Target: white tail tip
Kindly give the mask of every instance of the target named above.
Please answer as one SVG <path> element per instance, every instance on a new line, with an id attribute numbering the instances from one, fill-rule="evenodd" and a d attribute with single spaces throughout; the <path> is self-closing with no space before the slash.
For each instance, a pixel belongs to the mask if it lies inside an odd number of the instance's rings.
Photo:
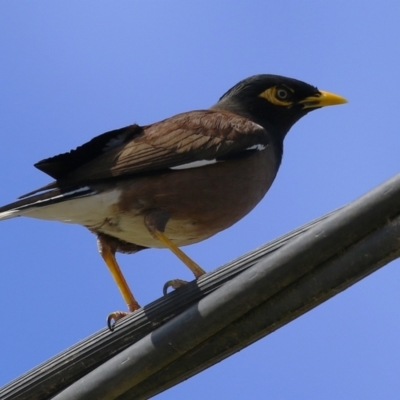
<path id="1" fill-rule="evenodd" d="M 4 220 L 12 218 L 19 216 L 19 211 L 17 210 L 10 210 L 8 211 L 7 211 L 0 213 L 0 220 Z"/>

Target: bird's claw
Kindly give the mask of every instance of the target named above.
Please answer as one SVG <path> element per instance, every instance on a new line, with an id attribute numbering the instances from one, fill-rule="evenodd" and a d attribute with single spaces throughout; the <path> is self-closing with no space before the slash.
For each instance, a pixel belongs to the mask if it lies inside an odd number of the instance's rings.
<path id="1" fill-rule="evenodd" d="M 168 288 L 172 287 L 170 288 L 176 289 L 188 283 L 189 282 L 179 279 L 174 279 L 167 281 L 164 285 L 163 289 L 163 293 L 164 297 L 168 292 Z"/>
<path id="2" fill-rule="evenodd" d="M 107 325 L 109 329 L 112 332 L 114 330 L 116 322 L 128 315 L 130 314 L 129 312 L 117 311 L 110 313 L 107 318 Z"/>

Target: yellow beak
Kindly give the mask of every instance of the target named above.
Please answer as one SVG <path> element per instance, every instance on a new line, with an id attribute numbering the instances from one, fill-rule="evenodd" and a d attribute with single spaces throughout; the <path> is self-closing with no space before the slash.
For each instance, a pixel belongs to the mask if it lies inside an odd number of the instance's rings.
<path id="1" fill-rule="evenodd" d="M 321 90 L 319 94 L 305 98 L 304 100 L 299 101 L 299 103 L 304 105 L 303 108 L 312 108 L 323 107 L 327 106 L 338 105 L 347 103 L 347 101 L 344 97 L 331 93 Z"/>

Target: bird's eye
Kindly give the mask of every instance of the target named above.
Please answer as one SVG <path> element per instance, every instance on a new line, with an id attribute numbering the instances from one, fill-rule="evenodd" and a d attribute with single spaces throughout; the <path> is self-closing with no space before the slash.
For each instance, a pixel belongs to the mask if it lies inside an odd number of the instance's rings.
<path id="1" fill-rule="evenodd" d="M 277 88 L 276 93 L 276 97 L 280 100 L 286 100 L 288 99 L 290 94 L 288 90 L 284 88 Z"/>
<path id="2" fill-rule="evenodd" d="M 265 99 L 271 103 L 277 106 L 281 106 L 288 107 L 292 106 L 293 98 L 293 91 L 289 87 L 281 86 L 274 86 L 269 88 L 260 94 L 259 96 Z"/>

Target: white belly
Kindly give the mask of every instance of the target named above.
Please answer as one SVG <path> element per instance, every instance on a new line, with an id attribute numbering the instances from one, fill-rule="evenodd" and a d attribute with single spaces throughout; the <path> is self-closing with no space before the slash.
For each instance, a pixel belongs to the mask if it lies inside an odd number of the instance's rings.
<path id="1" fill-rule="evenodd" d="M 152 236 L 144 225 L 144 216 L 138 212 L 137 215 L 131 212 L 122 214 L 118 212 L 117 206 L 121 192 L 117 190 L 114 190 L 94 195 L 75 199 L 41 207 L 34 207 L 24 211 L 21 215 L 38 219 L 49 220 L 82 225 L 93 231 L 100 232 L 115 237 L 124 241 L 146 247 L 161 248 L 165 247 L 163 244 Z M 165 232 L 169 239 L 176 243 L 178 246 L 195 243 L 206 238 L 199 238 L 196 234 L 195 227 L 183 221 L 176 221 L 170 220 L 167 225 Z M 184 237 L 181 232 L 185 232 Z M 193 229 L 193 235 L 190 234 Z"/>

